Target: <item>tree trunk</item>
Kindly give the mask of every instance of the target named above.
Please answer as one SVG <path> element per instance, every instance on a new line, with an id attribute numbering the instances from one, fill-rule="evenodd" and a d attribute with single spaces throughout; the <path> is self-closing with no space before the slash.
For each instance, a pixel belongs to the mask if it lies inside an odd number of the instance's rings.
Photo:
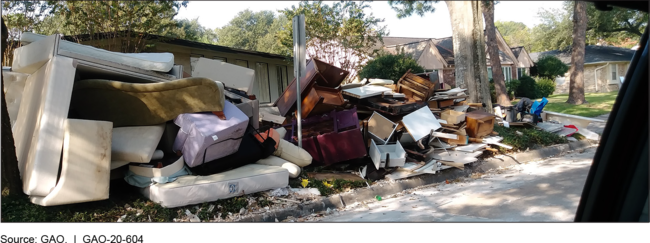
<path id="1" fill-rule="evenodd" d="M 584 92 L 584 58 L 585 52 L 586 30 L 587 21 L 586 8 L 586 2 L 582 1 L 578 1 L 574 3 L 573 26 L 573 40 L 571 57 L 570 78 L 570 86 L 569 97 L 566 103 L 579 105 L 586 103 Z"/>
<path id="2" fill-rule="evenodd" d="M 494 1 L 488 1 L 483 3 L 483 13 L 485 20 L 486 31 L 487 39 L 487 44 L 488 54 L 490 57 L 490 63 L 492 68 L 493 80 L 495 88 L 496 94 L 496 100 L 499 105 L 506 106 L 510 106 L 512 105 L 508 96 L 503 73 L 501 67 L 497 42 L 496 32 L 494 22 Z"/>
<path id="3" fill-rule="evenodd" d="M 10 195 L 18 195 L 22 194 L 22 182 L 18 168 L 18 164 L 16 154 L 14 140 L 11 127 L 11 124 L 8 113 L 7 106 L 4 94 L 4 82 L 3 78 L 0 78 L 1 86 L 3 94 L 1 100 L 1 153 L 1 161 L 2 191 L 6 187 L 8 187 Z M 3 19 L 1 20 L 2 30 L 1 38 L 2 40 L 2 54 L 4 57 L 4 53 L 7 46 L 8 31 Z"/>
<path id="4" fill-rule="evenodd" d="M 485 111 L 493 113 L 492 104 L 489 89 L 489 82 L 487 78 L 487 73 L 484 36 L 482 28 L 483 21 L 480 1 L 446 1 L 449 11 L 452 24 L 455 77 L 456 86 L 462 88 L 466 88 L 469 94 L 468 101 L 474 103 L 486 103 Z"/>

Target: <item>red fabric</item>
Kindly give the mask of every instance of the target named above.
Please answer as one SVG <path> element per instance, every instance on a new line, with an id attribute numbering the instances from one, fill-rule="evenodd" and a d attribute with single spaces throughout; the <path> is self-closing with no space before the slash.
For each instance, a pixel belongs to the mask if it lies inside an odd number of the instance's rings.
<path id="1" fill-rule="evenodd" d="M 571 136 L 576 132 L 579 130 L 578 129 L 576 126 L 572 125 L 566 125 L 563 127 L 575 129 L 575 132 L 567 135 L 568 136 L 566 137 Z"/>

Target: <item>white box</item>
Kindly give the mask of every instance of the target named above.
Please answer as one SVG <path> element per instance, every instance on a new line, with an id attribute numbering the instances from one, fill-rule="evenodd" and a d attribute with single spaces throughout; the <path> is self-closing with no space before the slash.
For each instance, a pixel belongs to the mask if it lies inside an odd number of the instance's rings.
<path id="1" fill-rule="evenodd" d="M 381 168 L 385 168 L 386 160 L 386 154 L 390 155 L 389 167 L 399 167 L 404 166 L 406 158 L 406 153 L 400 143 L 385 145 L 378 145 L 371 139 L 371 144 L 369 154 L 376 168 L 377 169 Z"/>

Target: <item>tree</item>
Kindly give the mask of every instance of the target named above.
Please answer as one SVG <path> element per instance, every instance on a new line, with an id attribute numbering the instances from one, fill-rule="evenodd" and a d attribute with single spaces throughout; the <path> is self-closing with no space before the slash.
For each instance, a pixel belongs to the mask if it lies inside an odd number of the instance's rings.
<path id="1" fill-rule="evenodd" d="M 247 9 L 238 13 L 227 25 L 222 28 L 217 30 L 218 44 L 235 48 L 285 55 L 290 55 L 291 50 L 282 45 L 275 37 L 276 33 L 282 29 L 289 22 L 286 17 L 282 16 L 276 17 L 274 13 L 268 10 L 256 12 Z"/>
<path id="2" fill-rule="evenodd" d="M 473 102 L 486 103 L 485 111 L 493 113 L 489 87 L 489 81 L 487 78 L 487 67 L 485 49 L 485 40 L 483 32 L 482 3 L 477 1 L 446 1 L 450 16 L 452 27 L 453 37 L 453 45 L 456 86 L 463 88 L 467 88 L 469 94 L 468 101 Z M 438 1 L 388 1 L 392 8 L 398 10 L 398 18 L 406 17 L 416 13 L 421 16 L 428 12 L 434 12 L 435 8 L 431 5 Z"/>
<path id="3" fill-rule="evenodd" d="M 204 27 L 199 24 L 198 17 L 191 20 L 188 19 L 176 20 L 176 28 L 168 32 L 166 36 L 171 37 L 211 44 L 215 44 L 217 37 L 216 33 L 212 30 Z"/>
<path id="4" fill-rule="evenodd" d="M 486 43 L 491 66 L 496 98 L 496 102 L 500 105 L 505 106 L 510 106 L 512 105 L 508 96 L 507 93 L 504 76 L 501 66 L 499 55 L 494 19 L 494 9 L 495 1 L 483 1 L 483 13 L 485 20 L 485 30 L 487 37 Z"/>
<path id="5" fill-rule="evenodd" d="M 598 40 L 602 39 L 612 44 L 620 44 L 626 39 L 634 39 L 637 43 L 648 23 L 648 14 L 640 11 L 617 7 L 612 7 L 613 9 L 609 11 L 601 11 L 596 9 L 594 3 L 588 3 L 586 12 L 588 21 L 586 30 L 588 36 L 592 36 L 592 38 Z"/>
<path id="6" fill-rule="evenodd" d="M 371 60 L 359 71 L 359 79 L 370 78 L 388 79 L 397 82 L 409 69 L 413 73 L 424 73 L 424 68 L 418 64 L 416 60 L 411 57 L 401 53 L 399 54 L 382 54 Z"/>
<path id="7" fill-rule="evenodd" d="M 539 52 L 555 50 L 563 50 L 570 46 L 572 42 L 572 32 L 571 13 L 560 9 L 543 9 L 538 12 L 538 17 L 542 20 L 541 24 L 535 26 L 532 30 L 532 37 L 533 41 L 532 43 L 531 52 Z"/>
<path id="8" fill-rule="evenodd" d="M 569 70 L 569 66 L 563 63 L 561 60 L 554 56 L 550 55 L 545 55 L 540 57 L 535 64 L 537 71 L 538 76 L 547 78 L 553 80 L 558 76 L 563 76 Z"/>
<path id="9" fill-rule="evenodd" d="M 4 94 L 1 103 L 1 135 L 1 162 L 2 190 L 3 190 L 7 187 L 9 190 L 9 195 L 18 195 L 22 194 L 22 183 L 19 172 L 14 140 L 12 132 L 11 123 L 9 117 L 5 98 Z M 2 29 L 1 37 L 2 41 L 2 55 L 4 56 L 7 46 L 7 40 L 9 37 L 8 30 L 2 17 L 1 23 Z M 4 91 L 4 81 L 2 77 L 0 77 L 1 87 Z"/>
<path id="10" fill-rule="evenodd" d="M 104 41 L 94 43 L 97 47 L 108 50 L 137 53 L 144 51 L 147 46 L 147 34 L 152 34 L 164 36 L 177 28 L 177 23 L 173 18 L 177 15 L 179 8 L 187 6 L 187 1 L 158 0 L 160 1 L 68 1 L 64 2 L 54 1 L 49 1 L 51 8 L 50 14 L 60 16 L 63 20 L 64 34 L 73 36 L 86 34 L 87 39 L 82 39 L 88 41 L 104 39 Z M 83 40 L 76 38 L 77 43 Z"/>
<path id="11" fill-rule="evenodd" d="M 349 82 L 357 76 L 358 69 L 368 61 L 370 56 L 376 54 L 375 46 L 381 41 L 381 37 L 387 35 L 386 27 L 379 25 L 385 20 L 376 18 L 371 14 L 367 15 L 363 10 L 370 7 L 365 1 L 357 2 L 348 1 L 334 2 L 330 5 L 325 4 L 321 1 L 314 2 L 302 1 L 297 8 L 294 4 L 291 9 L 280 10 L 289 20 L 300 14 L 305 14 L 306 50 L 307 56 L 318 59 L 339 67 L 350 72 L 348 76 L 344 82 Z M 278 32 L 278 38 L 286 48 L 293 49 L 292 22 L 287 22 L 282 30 Z"/>
<path id="12" fill-rule="evenodd" d="M 47 14 L 47 10 L 49 9 L 49 5 L 45 2 L 37 1 L 2 1 L 2 7 L 3 19 L 6 23 L 7 31 L 7 38 L 12 41 L 7 42 L 7 48 L 2 57 L 2 65 L 5 66 L 10 65 L 13 55 L 13 51 L 19 46 L 19 42 L 14 40 L 19 40 L 23 32 L 33 32 L 40 22 L 40 19 Z"/>
<path id="13" fill-rule="evenodd" d="M 583 1 L 579 1 L 574 4 L 573 27 L 573 40 L 570 73 L 570 88 L 567 103 L 580 105 L 581 104 L 587 103 L 584 94 L 584 62 L 586 34 L 587 20 L 586 7 L 587 3 Z"/>
<path id="14" fill-rule="evenodd" d="M 508 45 L 513 47 L 516 46 L 524 46 L 528 51 L 532 50 L 531 46 L 532 42 L 531 37 L 531 31 L 524 23 L 511 21 L 495 21 L 494 24 Z"/>

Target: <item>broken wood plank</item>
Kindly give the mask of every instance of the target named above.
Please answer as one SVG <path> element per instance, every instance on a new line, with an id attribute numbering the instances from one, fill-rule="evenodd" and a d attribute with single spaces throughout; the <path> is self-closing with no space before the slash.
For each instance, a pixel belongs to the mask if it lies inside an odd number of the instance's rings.
<path id="1" fill-rule="evenodd" d="M 307 173 L 308 177 L 319 180 L 328 180 L 339 179 L 353 181 L 366 181 L 362 178 L 361 178 L 357 175 L 356 175 L 349 173 L 320 173 L 311 172 Z"/>

